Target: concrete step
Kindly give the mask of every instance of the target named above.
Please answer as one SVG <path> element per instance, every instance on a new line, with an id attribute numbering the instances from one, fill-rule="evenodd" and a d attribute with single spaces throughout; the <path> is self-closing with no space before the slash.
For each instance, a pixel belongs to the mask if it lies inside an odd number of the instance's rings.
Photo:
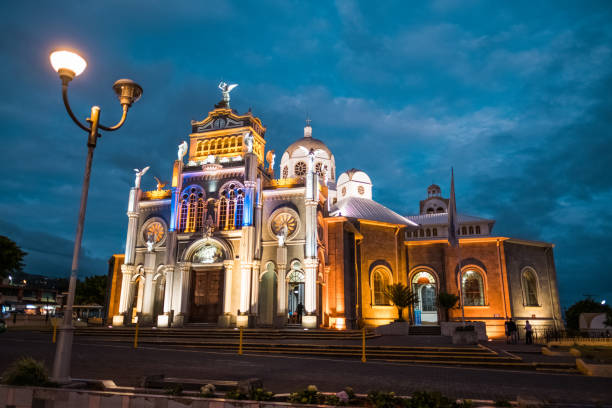
<path id="1" fill-rule="evenodd" d="M 437 336 L 441 335 L 441 330 L 440 326 L 428 325 L 421 325 L 417 326 L 411 326 L 409 330 L 409 335 L 437 335 Z"/>

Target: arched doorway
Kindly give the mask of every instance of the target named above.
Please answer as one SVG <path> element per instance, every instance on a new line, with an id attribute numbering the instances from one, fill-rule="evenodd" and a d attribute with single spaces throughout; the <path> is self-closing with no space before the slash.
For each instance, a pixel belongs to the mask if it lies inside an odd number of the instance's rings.
<path id="1" fill-rule="evenodd" d="M 413 275 L 411 282 L 412 284 L 412 290 L 418 295 L 418 301 L 415 305 L 415 322 L 418 324 L 438 324 L 437 297 L 437 284 L 433 275 L 426 271 L 420 271 Z"/>
<path id="2" fill-rule="evenodd" d="M 301 264 L 298 260 L 291 263 L 291 270 L 287 276 L 287 282 L 288 288 L 287 292 L 288 308 L 288 323 L 298 324 L 301 323 L 301 319 L 303 312 L 304 302 L 305 296 L 304 298 L 305 279 Z M 298 313 L 298 311 L 302 313 Z"/>
<path id="3" fill-rule="evenodd" d="M 277 279 L 275 271 L 275 265 L 270 261 L 266 266 L 266 268 L 259 282 L 259 323 L 263 325 L 272 325 L 274 322 L 274 317 L 276 314 L 276 307 Z"/>
<path id="4" fill-rule="evenodd" d="M 158 273 L 154 278 L 154 298 L 153 317 L 153 321 L 157 323 L 157 316 L 164 313 L 163 309 L 164 305 L 165 285 L 165 278 L 162 274 Z"/>

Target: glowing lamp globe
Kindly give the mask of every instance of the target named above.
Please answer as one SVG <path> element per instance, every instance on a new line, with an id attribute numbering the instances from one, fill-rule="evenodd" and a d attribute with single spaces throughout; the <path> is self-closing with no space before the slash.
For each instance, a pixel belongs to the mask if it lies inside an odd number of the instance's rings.
<path id="1" fill-rule="evenodd" d="M 80 75 L 85 69 L 87 65 L 86 61 L 79 55 L 73 52 L 65 50 L 58 50 L 60 51 L 55 51 L 50 54 L 50 61 L 52 66 L 59 74 L 62 79 L 72 80 L 76 76 Z"/>

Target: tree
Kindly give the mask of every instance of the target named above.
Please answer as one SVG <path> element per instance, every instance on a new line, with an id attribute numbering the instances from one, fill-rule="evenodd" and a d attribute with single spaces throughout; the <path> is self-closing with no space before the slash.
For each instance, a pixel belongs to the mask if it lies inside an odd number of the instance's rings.
<path id="1" fill-rule="evenodd" d="M 395 321 L 404 321 L 402 314 L 403 309 L 412 305 L 418 301 L 418 297 L 416 293 L 412 292 L 410 288 L 401 283 L 395 283 L 397 284 L 388 285 L 384 290 L 385 295 L 387 296 L 398 310 L 398 319 Z"/>
<path id="2" fill-rule="evenodd" d="M 460 297 L 454 294 L 450 293 L 441 292 L 438 296 L 438 305 L 444 310 L 445 314 L 445 321 L 448 322 L 449 318 L 449 309 L 453 308 L 458 301 Z"/>
<path id="3" fill-rule="evenodd" d="M 570 329 L 579 330 L 579 317 L 581 313 L 607 313 L 607 320 L 612 321 L 612 308 L 609 306 L 596 301 L 589 297 L 585 299 L 577 302 L 568 308 L 565 313 L 566 317 L 567 327 Z"/>
<path id="4" fill-rule="evenodd" d="M 23 259 L 27 254 L 26 252 L 22 251 L 16 243 L 7 237 L 4 236 L 0 236 L 0 278 L 4 278 L 11 274 L 23 272 L 24 262 L 23 264 Z"/>
<path id="5" fill-rule="evenodd" d="M 106 275 L 98 275 L 96 276 L 86 277 L 84 281 L 78 281 L 75 296 L 75 303 L 81 305 L 89 305 L 94 304 L 103 305 L 105 300 L 106 293 L 107 277 Z"/>

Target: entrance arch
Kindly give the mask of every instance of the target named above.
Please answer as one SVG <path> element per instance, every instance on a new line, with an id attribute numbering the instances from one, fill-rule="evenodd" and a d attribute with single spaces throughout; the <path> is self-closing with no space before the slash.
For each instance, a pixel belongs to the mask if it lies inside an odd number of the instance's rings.
<path id="1" fill-rule="evenodd" d="M 287 275 L 287 299 L 288 323 L 297 324 L 301 323 L 302 314 L 304 313 L 305 291 L 305 275 L 300 262 L 296 260 L 291 263 L 291 269 Z M 299 310 L 302 313 L 298 313 Z"/>
<path id="2" fill-rule="evenodd" d="M 420 324 L 438 324 L 437 293 L 438 292 L 437 287 L 438 285 L 434 273 L 428 270 L 420 269 L 414 273 L 411 279 L 412 290 L 418 295 L 418 301 L 415 305 L 415 312 L 417 324 L 419 323 L 419 314 L 420 316 Z"/>
<path id="3" fill-rule="evenodd" d="M 261 276 L 259 282 L 259 298 L 258 302 L 259 306 L 259 323 L 263 325 L 272 325 L 274 322 L 274 317 L 276 314 L 276 306 L 277 302 L 276 298 L 277 288 L 277 279 L 275 270 L 275 266 L 273 262 L 267 262 L 264 273 Z"/>

